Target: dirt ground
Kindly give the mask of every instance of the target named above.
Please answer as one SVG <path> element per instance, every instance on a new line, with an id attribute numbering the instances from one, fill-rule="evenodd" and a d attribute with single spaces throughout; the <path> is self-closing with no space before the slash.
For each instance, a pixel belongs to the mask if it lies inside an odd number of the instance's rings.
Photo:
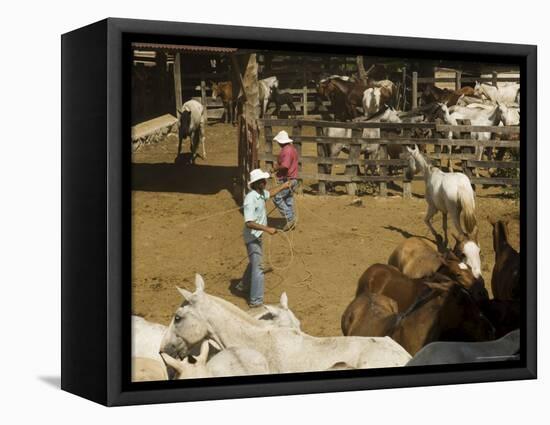
<path id="1" fill-rule="evenodd" d="M 248 309 L 245 299 L 232 292 L 232 287 L 239 281 L 246 266 L 246 252 L 242 238 L 243 218 L 233 197 L 237 158 L 237 137 L 235 128 L 225 124 L 215 124 L 207 127 L 207 161 L 199 160 L 195 166 L 173 166 L 177 146 L 175 137 L 166 142 L 142 147 L 133 157 L 132 181 L 133 195 L 133 312 L 155 322 L 167 324 L 182 300 L 175 286 L 194 289 L 194 273 L 200 273 L 205 279 L 207 292 L 226 299 L 244 309 Z M 287 291 L 290 307 L 301 321 L 304 332 L 319 336 L 341 335 L 340 317 L 353 297 L 359 276 L 371 265 L 378 262 L 385 263 L 396 245 L 408 236 L 431 236 L 423 221 L 426 206 L 423 196 L 423 182 L 413 182 L 413 199 L 402 200 L 398 187 L 390 188 L 388 198 L 377 197 L 371 188 L 363 187 L 362 206 L 351 205 L 352 200 L 341 187 L 333 194 L 320 197 L 306 183 L 303 195 L 297 196 L 298 226 L 287 239 L 280 235 L 264 237 L 265 289 L 265 303 L 277 303 L 282 292 Z M 485 218 L 489 215 L 510 220 L 509 229 L 512 246 L 519 250 L 519 206 L 515 201 L 503 195 L 503 188 L 478 188 L 476 211 L 478 221 L 483 275 L 490 292 L 490 277 L 494 262 L 491 226 Z M 269 215 L 272 226 L 281 227 L 285 222 L 275 210 Z M 435 228 L 441 231 L 441 215 L 434 217 Z M 309 150 L 304 148 L 303 154 L 315 154 L 314 145 Z M 293 247 L 294 256 L 290 256 L 289 241 Z M 207 220 L 202 218 L 222 212 Z"/>

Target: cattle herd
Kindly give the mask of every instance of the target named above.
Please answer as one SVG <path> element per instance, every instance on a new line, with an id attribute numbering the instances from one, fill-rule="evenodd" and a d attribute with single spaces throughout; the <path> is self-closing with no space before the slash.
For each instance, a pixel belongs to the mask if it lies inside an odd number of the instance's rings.
<path id="1" fill-rule="evenodd" d="M 405 151 L 408 161 L 407 173 L 423 172 L 427 206 L 425 221 L 437 243 L 422 237 L 409 237 L 389 252 L 387 264 L 373 264 L 358 277 L 355 297 L 342 312 L 341 325 L 343 337 L 314 337 L 302 331 L 299 320 L 291 310 L 284 292 L 278 305 L 266 305 L 256 317 L 221 298 L 208 294 L 201 276 L 196 274 L 194 293 L 178 287 L 183 300 L 168 326 L 152 323 L 138 316 L 132 316 L 132 372 L 134 381 L 196 378 L 202 377 L 356 369 L 510 360 L 519 357 L 520 300 L 522 296 L 519 253 L 509 245 L 507 222 L 492 219 L 495 263 L 490 282 L 493 298 L 489 297 L 481 271 L 474 194 L 468 176 L 458 172 L 444 172 L 430 163 L 426 153 L 413 146 Z M 450 125 L 467 118 L 474 125 L 517 125 L 519 121 L 519 85 L 514 83 L 496 87 L 480 84 L 455 91 L 429 86 L 422 93 L 420 107 L 415 111 L 404 113 L 395 110 L 398 89 L 390 80 L 368 81 L 333 75 L 317 82 L 318 95 L 329 98 L 335 119 L 342 121 L 358 119 L 392 122 L 433 120 L 438 117 Z M 191 135 L 195 150 L 202 141 L 204 157 L 204 108 L 185 102 L 180 119 L 180 137 Z M 270 77 L 259 82 L 262 116 L 272 100 L 278 113 L 283 103 L 295 114 L 292 96 L 279 92 L 277 77 Z M 213 96 L 222 98 L 228 121 L 234 121 L 234 94 L 230 82 L 213 83 Z M 442 212 L 444 239 L 438 235 L 430 222 L 437 212 Z M 456 231 L 454 248 L 450 249 L 447 232 L 447 215 L 450 215 Z M 342 147 L 333 143 L 331 155 L 338 155 Z M 366 129 L 368 137 L 380 137 L 375 129 Z M 348 130 L 328 128 L 329 135 L 347 137 L 333 132 Z M 377 149 L 367 144 L 363 149 L 366 153 L 375 153 Z M 471 137 L 483 140 L 488 135 L 478 132 Z"/>

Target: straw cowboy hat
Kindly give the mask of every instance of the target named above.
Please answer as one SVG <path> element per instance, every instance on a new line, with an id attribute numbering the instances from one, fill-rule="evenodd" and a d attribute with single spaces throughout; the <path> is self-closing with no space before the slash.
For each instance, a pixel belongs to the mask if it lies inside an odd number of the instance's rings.
<path id="1" fill-rule="evenodd" d="M 269 173 L 265 172 L 260 169 L 255 169 L 250 172 L 250 176 L 248 184 L 248 187 L 251 188 L 251 184 L 259 180 L 265 179 L 269 179 L 271 177 Z"/>
<path id="2" fill-rule="evenodd" d="M 282 130 L 275 136 L 273 140 L 280 144 L 285 144 L 294 142 L 293 141 L 293 140 L 289 138 L 288 133 L 284 130 Z"/>

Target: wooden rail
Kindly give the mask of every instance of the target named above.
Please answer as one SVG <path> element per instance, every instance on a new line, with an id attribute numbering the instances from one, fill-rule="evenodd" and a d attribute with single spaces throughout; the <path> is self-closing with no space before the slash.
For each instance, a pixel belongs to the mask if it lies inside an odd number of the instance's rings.
<path id="1" fill-rule="evenodd" d="M 312 180 L 318 183 L 318 192 L 323 195 L 326 191 L 326 183 L 345 183 L 348 194 L 355 195 L 358 183 L 378 183 L 380 196 L 386 196 L 388 184 L 397 183 L 402 185 L 403 198 L 411 197 L 411 181 L 406 179 L 404 169 L 407 165 L 405 146 L 419 145 L 426 148 L 428 158 L 436 165 L 440 165 L 444 160 L 451 160 L 454 169 L 454 163 L 460 161 L 460 170 L 468 176 L 473 184 L 509 185 L 519 185 L 519 178 L 479 176 L 477 170 L 502 169 L 519 169 L 519 161 L 491 160 L 478 160 L 475 153 L 477 149 L 495 148 L 501 150 L 518 150 L 520 141 L 516 140 L 506 140 L 505 137 L 519 134 L 519 127 L 474 126 L 466 125 L 451 126 L 434 123 L 384 123 L 362 122 L 341 122 L 304 119 L 264 119 L 259 121 L 263 128 L 264 140 L 258 158 L 269 168 L 277 159 L 273 147 L 274 127 L 291 128 L 291 136 L 300 154 L 299 180 Z M 344 143 L 348 148 L 349 153 L 347 157 L 328 157 L 326 147 L 336 143 Z M 377 158 L 362 158 L 361 149 L 364 144 L 380 144 Z M 351 129 L 351 137 L 327 137 L 324 130 L 329 127 Z M 425 138 L 404 136 L 403 130 L 420 129 L 431 129 L 433 136 Z M 492 140 L 482 141 L 469 138 L 470 132 L 490 132 L 493 136 Z M 380 137 L 374 138 L 363 137 L 363 130 L 369 128 L 378 128 L 381 132 Z M 302 155 L 303 144 L 316 144 L 316 155 Z M 301 172 L 304 164 L 317 165 L 317 172 Z M 389 157 L 388 150 L 395 151 L 395 146 L 403 147 L 399 157 Z M 336 174 L 332 172 L 333 166 L 345 166 L 344 174 Z M 302 135 L 305 127 L 315 128 L 315 135 Z M 451 139 L 444 137 L 450 130 L 459 138 Z M 451 153 L 442 153 L 445 147 L 451 147 Z M 423 179 L 420 175 L 412 180 Z"/>

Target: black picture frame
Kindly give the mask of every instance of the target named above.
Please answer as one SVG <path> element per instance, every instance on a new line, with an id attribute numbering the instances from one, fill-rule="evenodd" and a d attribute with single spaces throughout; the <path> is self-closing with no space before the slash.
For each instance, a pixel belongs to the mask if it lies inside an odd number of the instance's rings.
<path id="1" fill-rule="evenodd" d="M 62 389 L 105 405 L 122 405 L 371 389 L 526 379 L 537 377 L 537 303 L 536 161 L 537 143 L 537 46 L 275 29 L 110 18 L 62 35 Z M 239 377 L 144 383 L 129 383 L 130 295 L 130 165 L 128 100 L 129 84 L 124 78 L 129 62 L 129 44 L 133 41 L 188 43 L 281 50 L 353 52 L 384 56 L 444 57 L 492 62 L 518 63 L 521 73 L 521 223 L 521 274 L 524 278 L 523 310 L 520 360 L 492 363 L 369 370 Z"/>

